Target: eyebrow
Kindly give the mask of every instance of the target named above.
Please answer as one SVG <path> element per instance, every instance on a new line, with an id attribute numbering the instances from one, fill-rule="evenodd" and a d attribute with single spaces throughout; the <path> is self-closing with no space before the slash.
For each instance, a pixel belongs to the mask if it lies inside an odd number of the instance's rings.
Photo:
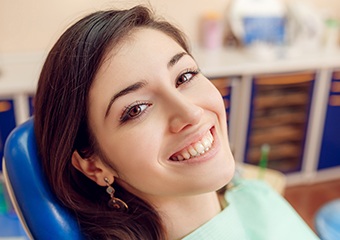
<path id="1" fill-rule="evenodd" d="M 117 93 L 111 98 L 109 103 L 105 114 L 105 119 L 108 115 L 112 105 L 118 98 L 126 95 L 132 92 L 134 92 L 146 86 L 147 84 L 148 83 L 144 81 L 140 81 L 130 85 Z M 188 55 L 188 53 L 186 52 L 180 52 L 172 57 L 168 63 L 167 66 L 168 68 L 172 68 L 184 55 Z"/>
<path id="2" fill-rule="evenodd" d="M 109 112 L 112 105 L 118 98 L 128 94 L 130 93 L 138 90 L 145 86 L 147 84 L 144 82 L 137 82 L 125 88 L 117 93 L 111 98 L 106 111 L 105 116 L 106 117 L 107 117 Z"/>
<path id="3" fill-rule="evenodd" d="M 186 52 L 181 52 L 173 56 L 167 65 L 168 68 L 170 68 L 174 66 L 184 55 L 188 55 L 188 53 Z"/>

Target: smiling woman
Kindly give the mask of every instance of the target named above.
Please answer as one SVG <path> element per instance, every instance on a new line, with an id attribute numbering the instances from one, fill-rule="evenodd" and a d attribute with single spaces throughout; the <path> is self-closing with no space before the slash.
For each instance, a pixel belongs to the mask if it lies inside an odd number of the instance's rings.
<path id="1" fill-rule="evenodd" d="M 211 82 L 200 73 L 199 68 L 190 53 L 184 36 L 177 28 L 162 20 L 155 19 L 147 8 L 138 6 L 128 10 L 96 12 L 77 22 L 64 33 L 49 53 L 40 76 L 35 105 L 35 131 L 44 170 L 53 191 L 59 199 L 76 217 L 87 239 L 179 239 L 185 237 L 189 239 L 207 239 L 199 237 L 207 226 L 213 225 L 210 231 L 220 234 L 222 229 L 215 230 L 219 223 L 225 231 L 225 225 L 239 224 L 237 229 L 244 229 L 240 236 L 246 236 L 253 225 L 246 221 L 233 221 L 247 209 L 260 217 L 258 205 L 244 206 L 237 204 L 247 190 L 229 195 L 230 205 L 223 212 L 216 192 L 232 180 L 234 169 L 234 160 L 229 147 L 225 112 L 222 98 Z M 282 204 L 265 186 L 255 184 L 245 188 L 254 191 L 244 198 L 256 201 L 255 191 L 262 190 L 262 197 L 267 196 Z M 283 204 L 282 212 L 292 212 L 292 222 L 309 237 L 313 235 L 289 207 Z M 221 235 L 211 235 L 209 239 L 220 239 Z M 286 234 L 284 239 L 294 239 Z M 225 236 L 232 234 L 228 231 Z"/>
<path id="2" fill-rule="evenodd" d="M 192 57 L 188 53 L 183 54 L 183 48 L 169 36 L 157 30 L 145 28 L 135 30 L 129 34 L 129 40 L 123 42 L 118 51 L 114 47 L 108 55 L 113 57 L 108 57 L 99 69 L 89 92 L 89 103 L 88 116 L 89 124 L 100 150 L 99 158 L 104 158 L 110 169 L 102 170 L 101 174 L 115 176 L 117 184 L 135 195 L 147 200 L 160 208 L 158 201 L 168 200 L 174 197 L 187 195 L 191 192 L 201 192 L 214 191 L 226 184 L 231 178 L 233 171 L 233 159 L 227 142 L 225 113 L 221 97 L 214 86 L 203 75 L 198 72 L 198 68 Z M 203 141 L 206 145 L 209 135 L 211 139 L 210 149 L 200 150 Z M 105 119 L 106 105 L 111 105 L 110 111 Z M 196 151 L 191 157 L 187 156 L 188 149 Z M 213 174 L 208 174 L 211 170 L 222 169 Z M 187 161 L 178 161 L 182 155 Z M 105 176 L 99 176 L 99 184 Z M 205 94 L 212 97 L 206 98 L 201 98 Z M 81 159 L 75 165 L 80 166 Z M 178 181 L 182 182 L 179 187 Z"/>

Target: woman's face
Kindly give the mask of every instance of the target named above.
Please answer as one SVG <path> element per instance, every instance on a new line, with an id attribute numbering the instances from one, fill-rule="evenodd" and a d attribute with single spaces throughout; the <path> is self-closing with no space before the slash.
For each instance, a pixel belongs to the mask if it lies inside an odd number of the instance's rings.
<path id="1" fill-rule="evenodd" d="M 227 132 L 225 111 L 222 99 L 219 93 L 209 80 L 201 74 L 195 61 L 171 38 L 159 31 L 142 28 L 134 31 L 121 45 L 110 52 L 100 68 L 91 88 L 89 98 L 89 120 L 90 126 L 97 140 L 102 153 L 111 166 L 108 170 L 119 184 L 139 197 L 149 200 L 153 198 L 185 196 L 214 191 L 226 184 L 232 177 L 234 169 L 234 160 L 229 147 Z"/>

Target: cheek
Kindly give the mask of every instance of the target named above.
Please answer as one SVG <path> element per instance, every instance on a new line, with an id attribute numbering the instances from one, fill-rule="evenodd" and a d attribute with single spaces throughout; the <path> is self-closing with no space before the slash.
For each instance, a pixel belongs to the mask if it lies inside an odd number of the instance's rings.
<path id="1" fill-rule="evenodd" d="M 160 134 L 156 131 L 154 131 L 156 125 L 157 130 L 157 123 L 153 122 L 152 124 L 142 125 L 128 130 L 116 131 L 111 132 L 107 131 L 99 143 L 103 151 L 107 158 L 107 160 L 111 162 L 120 177 L 124 179 L 127 178 L 140 178 L 144 171 L 142 170 L 150 169 L 155 167 L 155 161 L 158 157 L 158 152 L 160 140 Z"/>
<path id="2" fill-rule="evenodd" d="M 122 187 L 135 194 L 141 196 L 144 194 L 157 194 L 164 186 L 164 180 L 160 181 L 154 179 L 165 179 L 167 175 L 162 164 L 160 164 L 161 156 L 160 158 L 161 140 L 160 134 L 155 133 L 154 129 L 159 126 L 152 125 L 153 132 L 148 127 L 142 126 L 143 131 L 129 131 L 129 135 L 120 136 L 114 139 L 120 142 L 116 145 L 110 144 L 105 145 L 105 151 L 108 159 L 115 168 L 115 172 L 119 175 L 116 180 Z"/>
<path id="3" fill-rule="evenodd" d="M 222 96 L 216 87 L 208 80 L 203 88 L 205 93 L 201 95 L 203 100 L 204 100 L 205 106 L 218 115 L 221 121 L 226 122 L 226 115 L 224 102 Z"/>

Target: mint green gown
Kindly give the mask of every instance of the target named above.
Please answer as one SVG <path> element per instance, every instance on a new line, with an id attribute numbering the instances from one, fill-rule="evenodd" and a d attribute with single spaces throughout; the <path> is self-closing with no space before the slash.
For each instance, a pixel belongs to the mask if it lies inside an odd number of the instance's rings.
<path id="1" fill-rule="evenodd" d="M 237 185 L 226 192 L 225 197 L 228 204 L 218 215 L 188 235 L 182 240 L 273 240 L 312 240 L 319 239 L 302 219 L 282 196 L 272 189 L 265 182 L 254 180 L 241 180 Z"/>

